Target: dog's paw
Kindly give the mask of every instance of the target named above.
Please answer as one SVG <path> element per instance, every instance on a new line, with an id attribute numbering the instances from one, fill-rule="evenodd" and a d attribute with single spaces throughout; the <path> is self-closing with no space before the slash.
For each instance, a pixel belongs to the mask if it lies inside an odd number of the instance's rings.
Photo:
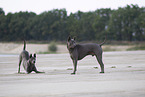
<path id="1" fill-rule="evenodd" d="M 105 72 L 101 72 L 99 73 L 103 73 Z"/>
<path id="2" fill-rule="evenodd" d="M 71 73 L 71 75 L 75 75 L 75 73 Z"/>

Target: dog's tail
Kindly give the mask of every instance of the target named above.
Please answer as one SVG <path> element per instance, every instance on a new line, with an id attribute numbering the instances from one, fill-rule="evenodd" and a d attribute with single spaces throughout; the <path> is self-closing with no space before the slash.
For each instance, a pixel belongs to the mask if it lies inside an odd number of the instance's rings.
<path id="1" fill-rule="evenodd" d="M 26 46 L 26 41 L 24 39 L 24 45 L 23 50 L 25 50 Z"/>
<path id="2" fill-rule="evenodd" d="M 103 41 L 100 45 L 99 43 L 100 47 L 106 42 L 106 35 L 105 38 L 104 43 Z"/>

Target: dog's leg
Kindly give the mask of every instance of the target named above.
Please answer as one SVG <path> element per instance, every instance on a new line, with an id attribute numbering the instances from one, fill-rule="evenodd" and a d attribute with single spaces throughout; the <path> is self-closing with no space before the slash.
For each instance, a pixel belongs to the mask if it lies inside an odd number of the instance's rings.
<path id="1" fill-rule="evenodd" d="M 20 73 L 20 68 L 22 60 L 22 59 L 21 55 L 19 59 L 19 64 L 18 73 Z"/>
<path id="2" fill-rule="evenodd" d="M 41 72 L 36 69 L 33 71 L 36 73 L 44 73 L 46 72 Z"/>
<path id="3" fill-rule="evenodd" d="M 102 52 L 101 54 L 97 54 L 96 59 L 97 57 L 98 63 L 99 63 L 101 68 L 101 72 L 99 73 L 104 73 L 104 65 L 102 61 Z"/>
<path id="4" fill-rule="evenodd" d="M 34 67 L 33 71 L 36 73 L 44 73 L 46 72 L 41 72 L 36 69 L 36 67 Z"/>
<path id="5" fill-rule="evenodd" d="M 29 74 L 32 72 L 32 71 L 28 72 L 26 73 Z"/>
<path id="6" fill-rule="evenodd" d="M 74 70 L 72 74 L 71 72 L 72 75 L 76 73 L 77 67 L 77 60 L 73 60 Z"/>
<path id="7" fill-rule="evenodd" d="M 46 72 L 35 71 L 37 73 L 44 73 Z"/>

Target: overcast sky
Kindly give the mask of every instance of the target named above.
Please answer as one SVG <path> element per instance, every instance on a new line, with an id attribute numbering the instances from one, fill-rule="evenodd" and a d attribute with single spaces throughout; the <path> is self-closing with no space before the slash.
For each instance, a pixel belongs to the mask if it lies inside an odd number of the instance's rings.
<path id="1" fill-rule="evenodd" d="M 84 12 L 91 11 L 95 11 L 96 9 L 105 8 L 117 9 L 119 7 L 124 7 L 128 4 L 129 5 L 133 4 L 137 4 L 140 7 L 145 7 L 145 0 L 0 0 L 0 7 L 1 9 L 2 7 L 6 14 L 10 12 L 14 13 L 17 12 L 21 11 L 36 12 L 34 13 L 39 14 L 45 11 L 49 11 L 53 9 L 58 9 L 65 8 L 67 10 L 68 14 L 77 12 L 79 10 Z"/>

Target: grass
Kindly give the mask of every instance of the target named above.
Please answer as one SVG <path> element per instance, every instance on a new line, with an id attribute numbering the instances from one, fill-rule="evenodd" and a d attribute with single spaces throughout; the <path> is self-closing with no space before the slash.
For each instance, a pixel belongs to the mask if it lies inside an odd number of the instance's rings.
<path id="1" fill-rule="evenodd" d="M 94 69 L 98 69 L 98 67 L 94 67 Z"/>
<path id="2" fill-rule="evenodd" d="M 111 68 L 116 68 L 116 66 L 112 66 Z"/>
<path id="3" fill-rule="evenodd" d="M 126 67 L 131 68 L 133 66 L 128 66 Z"/>
<path id="4" fill-rule="evenodd" d="M 48 50 L 45 52 L 38 52 L 38 54 L 57 54 L 57 52 L 58 48 L 56 43 L 55 42 L 51 42 L 48 47 Z"/>
<path id="5" fill-rule="evenodd" d="M 54 52 L 54 54 L 57 50 L 58 49 L 56 43 L 55 42 L 51 42 L 48 48 L 48 49 L 50 52 Z"/>
<path id="6" fill-rule="evenodd" d="M 112 48 L 110 47 L 112 46 L 108 46 L 104 48 L 103 47 L 103 51 L 106 51 L 104 52 L 109 51 L 116 51 L 116 49 Z"/>
<path id="7" fill-rule="evenodd" d="M 57 52 L 38 52 L 38 54 L 57 54 Z"/>
<path id="8" fill-rule="evenodd" d="M 127 51 L 140 50 L 145 50 L 145 44 L 143 45 L 137 45 L 133 47 L 127 49 Z"/>
<path id="9" fill-rule="evenodd" d="M 73 70 L 73 68 L 69 68 L 66 70 Z"/>

